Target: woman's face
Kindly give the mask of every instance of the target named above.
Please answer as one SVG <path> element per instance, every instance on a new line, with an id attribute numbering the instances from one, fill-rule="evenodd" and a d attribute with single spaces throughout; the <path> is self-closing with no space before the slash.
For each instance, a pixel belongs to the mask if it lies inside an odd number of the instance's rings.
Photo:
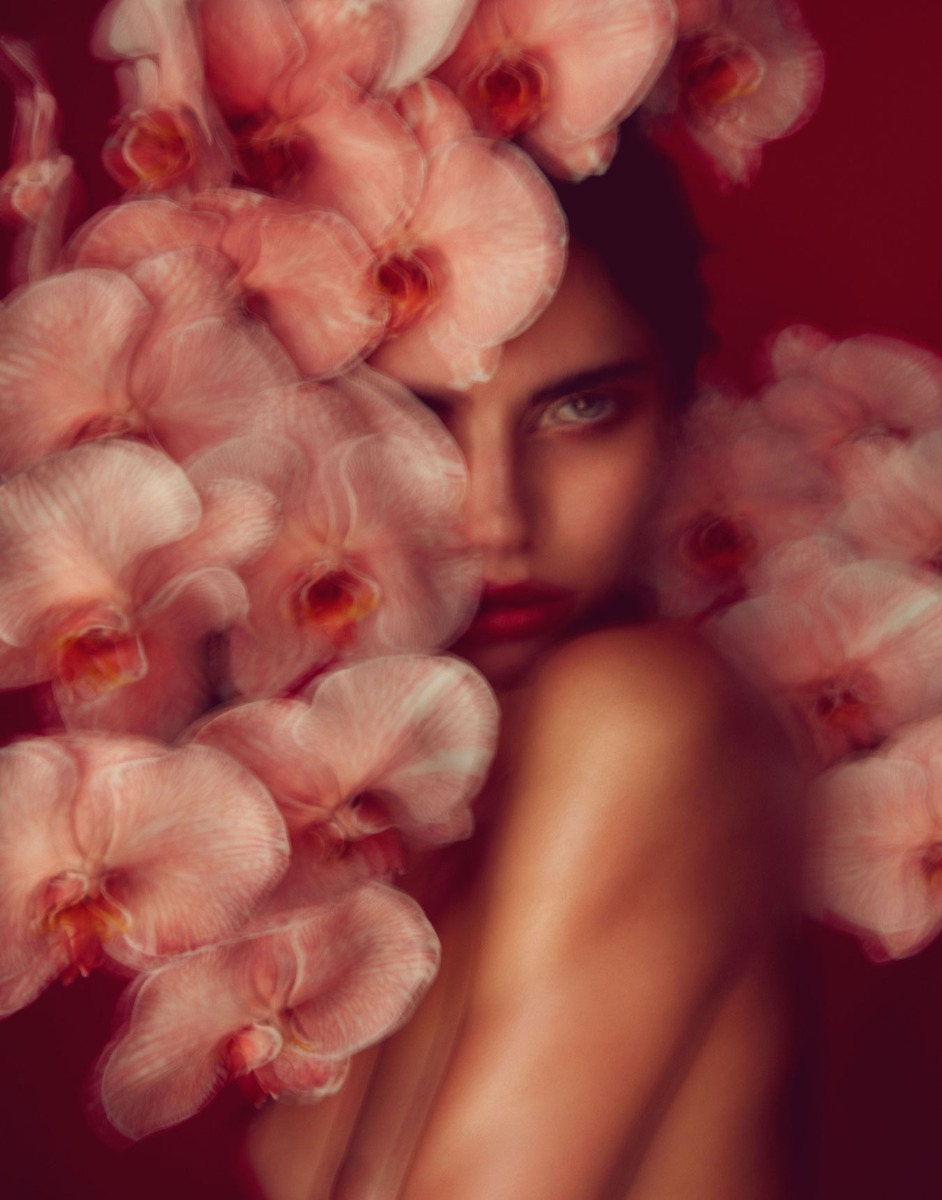
<path id="1" fill-rule="evenodd" d="M 561 288 L 541 317 L 522 335 L 505 346 L 500 368 L 490 381 L 459 392 L 419 393 L 446 423 L 466 457 L 471 478 L 465 513 L 467 537 L 482 551 L 485 588 L 475 620 L 454 649 L 480 669 L 498 689 L 523 682 L 543 651 L 599 606 L 629 577 L 637 535 L 648 513 L 659 473 L 670 406 L 663 362 L 649 332 L 588 253 L 575 246 Z"/>

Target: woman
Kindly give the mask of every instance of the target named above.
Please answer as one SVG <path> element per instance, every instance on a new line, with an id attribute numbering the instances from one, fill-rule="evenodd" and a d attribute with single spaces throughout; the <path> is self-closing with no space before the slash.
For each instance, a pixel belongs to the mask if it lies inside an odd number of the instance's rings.
<path id="1" fill-rule="evenodd" d="M 693 241 L 659 163 L 632 142 L 606 180 L 581 185 L 579 205 L 561 188 L 575 238 L 563 286 L 537 322 L 508 346 L 494 379 L 461 392 L 425 392 L 421 377 L 407 380 L 452 431 L 469 464 L 466 533 L 483 554 L 485 591 L 473 624 L 454 648 L 483 672 L 498 692 L 503 714 L 502 742 L 488 784 L 476 803 L 477 829 L 472 840 L 410 864 L 402 880 L 435 922 L 443 947 L 442 974 L 410 1023 L 390 1041 L 359 1057 L 342 1092 L 311 1109 L 269 1109 L 250 1133 L 248 1156 L 263 1193 L 269 1197 L 548 1198 L 630 1197 L 769 1198 L 791 1194 L 796 1159 L 786 1137 L 793 1028 L 785 985 L 790 933 L 790 778 L 777 731 L 745 687 L 688 632 L 666 625 L 636 623 L 629 588 L 701 337 L 701 296 L 693 264 Z M 594 231 L 596 246 L 617 248 L 610 264 L 588 242 Z M 653 226 L 625 203 L 660 214 Z"/>

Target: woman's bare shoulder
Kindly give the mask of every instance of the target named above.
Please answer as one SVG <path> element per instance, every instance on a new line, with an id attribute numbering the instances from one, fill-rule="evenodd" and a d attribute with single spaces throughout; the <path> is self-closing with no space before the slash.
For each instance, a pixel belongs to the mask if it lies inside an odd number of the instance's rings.
<path id="1" fill-rule="evenodd" d="M 674 880 L 675 895 L 683 894 L 717 864 L 729 865 L 742 855 L 761 862 L 784 850 L 793 842 L 795 774 L 787 742 L 762 699 L 694 632 L 666 624 L 608 629 L 574 638 L 552 651 L 531 686 L 513 735 L 507 821 L 513 842 L 544 845 L 556 871 L 586 872 L 613 853 L 621 863 L 611 878 L 625 880 L 633 870 L 646 877 L 653 861 Z"/>
<path id="2" fill-rule="evenodd" d="M 672 725 L 705 719 L 713 721 L 738 710 L 743 701 L 752 708 L 757 697 L 749 695 L 746 683 L 695 631 L 678 623 L 663 622 L 608 628 L 580 635 L 557 646 L 546 658 L 534 682 L 533 696 L 542 706 L 589 705 L 595 718 L 616 720 L 638 709 Z"/>

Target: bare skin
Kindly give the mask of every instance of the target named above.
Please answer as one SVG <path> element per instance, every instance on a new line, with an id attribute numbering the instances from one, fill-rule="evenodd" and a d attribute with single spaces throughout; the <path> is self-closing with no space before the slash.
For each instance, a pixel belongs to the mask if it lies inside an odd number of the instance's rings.
<path id="1" fill-rule="evenodd" d="M 343 1091 L 310 1109 L 269 1106 L 251 1132 L 248 1153 L 265 1196 L 277 1200 L 782 1200 L 788 1192 L 785 1104 L 793 1035 L 786 989 L 791 913 L 793 799 L 788 757 L 760 702 L 688 632 L 669 626 L 616 625 L 585 633 L 623 588 L 662 476 L 672 414 L 658 348 L 596 262 L 576 248 L 560 292 L 538 321 L 505 349 L 501 369 L 487 384 L 424 397 L 452 430 L 469 464 L 466 534 L 481 552 L 487 590 L 479 617 L 457 647 L 497 689 L 503 716 L 501 743 L 487 786 L 475 804 L 478 828 L 472 840 L 410 862 L 400 883 L 421 901 L 442 938 L 442 973 L 410 1022 L 391 1039 L 358 1057 Z"/>
<path id="2" fill-rule="evenodd" d="M 783 1105 L 792 1034 L 783 996 L 790 868 L 789 780 L 777 738 L 752 698 L 690 636 L 666 627 L 598 631 L 562 645 L 508 707 L 502 751 L 481 805 L 480 829 L 471 842 L 414 865 L 404 882 L 428 907 L 444 944 L 442 974 L 410 1023 L 386 1044 L 360 1057 L 343 1092 L 312 1109 L 269 1109 L 254 1128 L 249 1151 L 264 1192 L 274 1200 L 439 1200 L 568 1200 L 630 1196 L 634 1200 L 775 1200 L 788 1194 Z"/>

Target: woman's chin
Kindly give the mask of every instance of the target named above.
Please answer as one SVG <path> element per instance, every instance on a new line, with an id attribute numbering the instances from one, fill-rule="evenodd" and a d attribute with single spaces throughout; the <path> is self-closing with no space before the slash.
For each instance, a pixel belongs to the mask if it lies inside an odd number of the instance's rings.
<path id="1" fill-rule="evenodd" d="M 549 647 L 557 639 L 534 638 L 494 641 L 488 641 L 466 634 L 451 647 L 452 652 L 469 661 L 488 681 L 497 692 L 509 690 L 526 685 L 532 677 L 534 671 Z"/>

